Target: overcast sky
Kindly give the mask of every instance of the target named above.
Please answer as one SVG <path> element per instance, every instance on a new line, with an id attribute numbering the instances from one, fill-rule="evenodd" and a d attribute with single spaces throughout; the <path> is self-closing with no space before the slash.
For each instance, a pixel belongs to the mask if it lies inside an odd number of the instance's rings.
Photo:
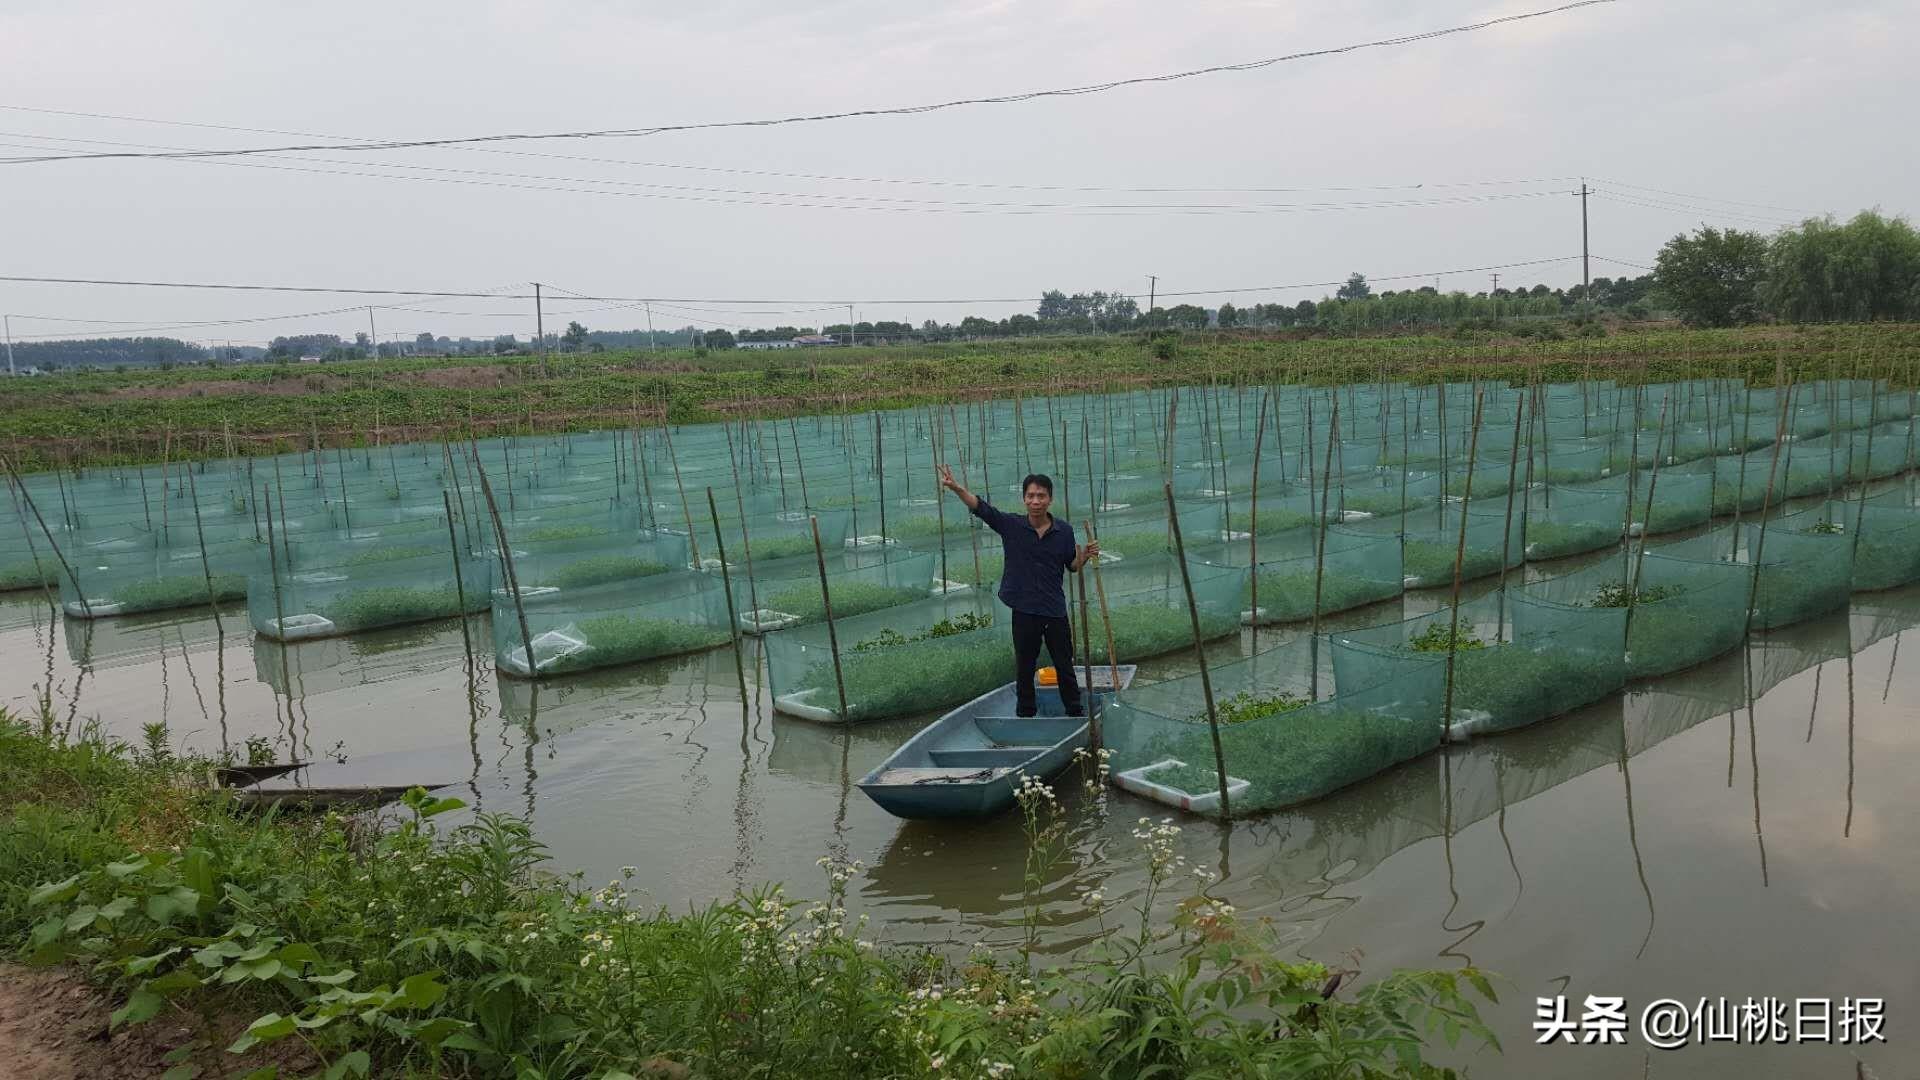
<path id="1" fill-rule="evenodd" d="M 1704 222 L 1768 230 L 1812 213 L 1916 209 L 1920 151 L 1911 110 L 1920 93 L 1912 52 L 1920 11 L 1912 0 L 1625 1 L 1434 41 L 1090 95 L 905 116 L 589 141 L 200 161 L 112 160 L 0 165 L 0 275 L 517 292 L 534 280 L 582 294 L 709 301 L 655 305 L 658 326 L 817 325 L 846 317 L 920 320 L 1030 310 L 1033 304 L 883 304 L 885 300 L 1036 297 L 1044 289 L 1128 291 L 1229 290 L 1185 299 L 1208 306 L 1320 298 L 1325 288 L 1257 289 L 1368 273 L 1381 289 L 1431 283 L 1434 272 L 1579 254 L 1579 177 L 1607 193 L 1591 202 L 1593 252 L 1644 264 L 1666 238 Z M 634 127 L 914 104 L 1099 82 L 1373 40 L 1552 6 L 1553 1 L 1404 3 L 896 2 L 535 3 L 476 0 L 308 5 L 7 0 L 0 20 L 0 156 L 145 147 L 273 146 L 290 138 L 181 123 L 385 139 Z M 350 297 L 0 283 L 15 336 L 77 336 L 320 311 L 369 302 Z M 375 300 L 380 335 L 533 333 L 529 302 Z M 279 333 L 365 329 L 362 313 L 167 331 L 190 340 L 261 343 Z M 571 317 L 599 330 L 645 326 L 641 310 L 564 299 L 550 302 L 549 329 Z M 1503 271 L 1502 283 L 1577 284 L 1574 260 Z M 1487 273 L 1454 273 L 1442 288 L 1485 289 Z M 174 123 L 116 122 L 26 109 L 103 113 Z M 1640 271 L 1595 259 L 1594 275 Z M 1310 210 L 1312 204 L 1428 203 Z M 1127 188 L 1298 189 L 1144 192 Z M 746 299 L 819 302 L 755 308 Z"/>

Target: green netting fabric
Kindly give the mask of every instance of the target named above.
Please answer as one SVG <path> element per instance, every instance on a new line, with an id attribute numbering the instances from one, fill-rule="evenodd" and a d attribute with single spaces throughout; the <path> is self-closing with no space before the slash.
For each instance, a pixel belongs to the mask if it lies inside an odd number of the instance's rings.
<path id="1" fill-rule="evenodd" d="M 60 574 L 59 560 L 44 536 L 28 536 L 21 533 L 22 528 L 38 529 L 38 525 L 15 521 L 0 524 L 0 560 L 0 592 L 57 585 Z"/>
<path id="2" fill-rule="evenodd" d="M 1625 609 L 1637 561 L 1640 590 L 1627 620 L 1626 675 L 1630 678 L 1651 677 L 1689 668 L 1738 647 L 1746 632 L 1746 608 L 1751 579 L 1745 566 L 1720 561 L 1697 561 L 1648 552 L 1643 559 L 1610 559 L 1590 567 L 1524 585 L 1523 594 L 1571 607 Z"/>
<path id="3" fill-rule="evenodd" d="M 1449 502 L 1397 516 L 1379 518 L 1354 524 L 1354 529 L 1375 534 L 1404 533 L 1403 566 L 1405 588 L 1412 589 L 1438 587 L 1452 584 L 1459 547 L 1462 510 L 1459 502 Z M 1524 561 L 1523 514 L 1517 506 L 1509 516 L 1505 498 L 1498 498 L 1466 510 L 1465 550 L 1460 561 L 1462 580 L 1472 580 L 1499 572 L 1504 564 L 1510 570 Z"/>
<path id="4" fill-rule="evenodd" d="M 1830 500 L 1779 519 L 1778 525 L 1788 531 L 1828 536 L 1850 536 L 1853 562 L 1851 588 L 1855 592 L 1893 588 L 1920 580 L 1920 509 L 1871 500 L 1867 502 Z"/>
<path id="5" fill-rule="evenodd" d="M 1258 572 L 1249 577 L 1243 602 L 1242 621 L 1265 625 L 1312 619 L 1317 593 L 1322 616 L 1397 597 L 1404 590 L 1399 541 L 1397 536 L 1362 533 L 1347 529 L 1327 528 L 1324 561 L 1318 557 L 1318 529 L 1304 528 L 1258 538 Z M 1209 560 L 1232 566 L 1245 566 L 1253 553 L 1246 542 L 1235 542 L 1209 554 Z"/>
<path id="6" fill-rule="evenodd" d="M 1770 629 L 1789 625 L 1847 605 L 1851 581 L 1854 545 L 1844 532 L 1829 534 L 1796 531 L 1770 523 L 1762 539 L 1760 524 L 1719 527 L 1701 536 L 1660 548 L 1661 553 L 1702 561 L 1719 561 L 1752 566 L 1755 554 L 1761 555 L 1753 603 L 1752 629 Z"/>
<path id="7" fill-rule="evenodd" d="M 488 610 L 493 582 L 493 560 L 462 553 L 456 575 L 455 562 L 444 541 L 440 550 L 396 546 L 363 550 L 360 557 L 334 566 L 291 570 L 260 566 L 246 580 L 249 619 L 256 633 L 278 640 L 299 640 L 344 634 Z"/>
<path id="8" fill-rule="evenodd" d="M 249 539 L 208 544 L 204 565 L 199 547 L 133 550 L 109 552 L 97 549 L 74 553 L 70 558 L 79 584 L 63 573 L 59 585 L 63 609 L 71 618 L 98 618 L 208 604 L 210 588 L 213 600 L 236 600 L 247 596 L 247 576 L 260 547 Z"/>
<path id="9" fill-rule="evenodd" d="M 1530 492 L 1525 529 L 1525 557 L 1530 560 L 1552 559 L 1599 550 L 1619 543 L 1626 522 L 1625 491 L 1591 490 L 1572 488 L 1545 488 Z"/>
<path id="10" fill-rule="evenodd" d="M 678 570 L 630 582 L 622 581 L 519 598 L 528 624 L 523 635 L 513 595 L 501 589 L 492 593 L 491 622 L 496 665 L 504 673 L 521 677 L 546 676 L 675 655 L 718 646 L 732 640 L 721 581 L 714 575 Z"/>
<path id="11" fill-rule="evenodd" d="M 900 552 L 881 558 L 871 554 L 844 556 L 828 566 L 828 593 L 836 619 L 903 605 L 927 598 L 934 589 L 938 555 Z M 816 558 L 806 556 L 764 565 L 757 563 L 751 587 L 743 578 L 734 580 L 733 591 L 743 632 L 761 633 L 824 620 L 826 601 L 822 594 Z M 951 587 L 956 593 L 970 587 L 956 582 Z"/>
<path id="12" fill-rule="evenodd" d="M 1385 681 L 1314 703 L 1308 696 L 1311 658 L 1304 641 L 1211 670 L 1232 813 L 1243 814 L 1276 809 L 1312 800 L 1428 751 L 1439 743 L 1440 667 L 1430 661 L 1395 672 Z M 1219 783 L 1205 703 L 1197 674 L 1128 693 L 1105 714 L 1104 729 L 1114 774 L 1122 784 L 1143 783 L 1163 790 L 1155 796 L 1197 812 L 1217 813 Z"/>
<path id="13" fill-rule="evenodd" d="M 663 531 L 645 535 L 596 533 L 582 538 L 565 538 L 517 544 L 513 553 L 513 575 L 524 596 L 540 595 L 549 591 L 586 588 L 614 582 L 633 582 L 656 575 L 689 568 L 689 550 L 685 537 Z M 504 589 L 506 582 L 503 574 L 498 584 Z"/>
<path id="14" fill-rule="evenodd" d="M 882 611 L 836 620 L 831 630 L 839 642 L 841 675 L 845 685 L 847 716 L 841 716 L 829 630 L 824 624 L 784 630 L 767 636 L 764 644 L 775 708 L 787 714 L 825 722 L 876 720 L 930 711 L 962 702 L 1013 679 L 1013 663 L 1007 611 L 993 597 L 970 591 L 937 596 Z"/>
<path id="15" fill-rule="evenodd" d="M 1624 610 L 1564 606 L 1517 592 L 1503 602 L 1497 595 L 1461 606 L 1457 637 L 1451 637 L 1451 608 L 1380 626 L 1333 634 L 1336 684 L 1376 683 L 1396 672 L 1448 656 L 1450 640 L 1455 642 L 1451 731 L 1456 736 L 1521 727 L 1606 697 L 1625 682 Z M 1503 622 L 1511 618 L 1511 633 L 1503 632 Z"/>

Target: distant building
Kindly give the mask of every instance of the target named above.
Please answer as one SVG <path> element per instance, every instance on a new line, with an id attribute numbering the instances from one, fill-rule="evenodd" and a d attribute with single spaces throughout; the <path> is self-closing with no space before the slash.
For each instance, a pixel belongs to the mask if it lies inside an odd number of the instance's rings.
<path id="1" fill-rule="evenodd" d="M 741 340 L 736 342 L 736 347 L 740 349 L 755 349 L 759 350 L 774 349 L 789 349 L 798 347 L 798 339 L 789 340 L 751 341 Z"/>
<path id="2" fill-rule="evenodd" d="M 835 336 L 826 334 L 811 334 L 799 336 L 793 339 L 791 344 L 795 346 L 827 346 L 838 345 L 839 341 Z"/>

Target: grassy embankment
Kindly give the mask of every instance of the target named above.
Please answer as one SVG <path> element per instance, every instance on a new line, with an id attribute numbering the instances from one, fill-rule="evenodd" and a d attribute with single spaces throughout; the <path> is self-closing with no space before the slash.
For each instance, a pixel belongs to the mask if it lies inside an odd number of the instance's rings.
<path id="1" fill-rule="evenodd" d="M 661 422 L 690 423 L 730 416 L 786 416 L 1046 393 L 1162 386 L 1203 382 L 1366 382 L 1385 377 L 1425 381 L 1502 378 L 1657 380 L 1738 375 L 1768 386 L 1780 358 L 1802 379 L 1882 374 L 1904 385 L 1920 361 L 1920 325 L 1881 324 L 1869 326 L 1775 327 L 1698 331 L 1631 326 L 1603 337 L 1558 341 L 1440 336 L 1291 340 L 1232 334 L 1188 335 L 1162 360 L 1152 343 L 1135 337 L 1059 338 L 770 353 L 615 352 L 569 356 L 356 361 L 324 365 L 270 364 L 62 374 L 0 384 L 0 414 L 23 467 L 40 467 L 62 459 L 91 463 L 226 456 L 229 435 L 236 453 L 266 453 L 325 445 L 422 440 L 472 427 L 480 435 L 550 432 Z"/>
<path id="2" fill-rule="evenodd" d="M 1197 891 L 1170 924 L 1151 920 L 1155 897 L 1196 884 L 1173 850 L 1175 827 L 1140 822 L 1147 887 L 1133 898 L 1082 897 L 1111 932 L 1056 967 L 1040 967 L 1024 947 L 954 956 L 886 945 L 883 928 L 847 916 L 843 899 L 859 865 L 824 859 L 824 898 L 804 902 L 771 885 L 680 914 L 636 906 L 650 869 L 598 888 L 544 870 L 545 851 L 521 820 L 489 814 L 442 833 L 431 820 L 459 804 L 414 793 L 402 822 L 382 829 L 359 817 L 249 817 L 191 782 L 206 764 L 173 758 L 158 735 L 143 749 L 49 738 L 0 715 L 0 942 L 36 962 L 73 964 L 117 996 L 116 1027 L 164 1015 L 206 1033 L 241 1028 L 228 1046 L 240 1071 L 296 1041 L 327 1077 L 403 1075 L 589 1077 L 854 1076 L 1058 1077 L 1180 1075 L 1449 1076 L 1422 1062 L 1425 1040 L 1493 1042 L 1469 996 L 1492 994 L 1478 971 L 1409 972 L 1338 990 L 1327 967 L 1295 961 L 1262 926 L 1243 924 L 1224 901 Z M 1030 844 L 1025 890 L 1029 943 L 1040 921 L 1039 896 L 1075 822 L 1038 788 L 1025 796 Z M 168 1080 L 195 1075 L 183 1064 Z"/>

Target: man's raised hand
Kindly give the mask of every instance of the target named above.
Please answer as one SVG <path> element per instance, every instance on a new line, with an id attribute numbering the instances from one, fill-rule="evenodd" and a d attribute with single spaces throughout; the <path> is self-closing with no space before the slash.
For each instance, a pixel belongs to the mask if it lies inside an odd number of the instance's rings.
<path id="1" fill-rule="evenodd" d="M 936 467 L 940 486 L 949 491 L 957 491 L 960 487 L 954 477 L 951 467 L 945 464 L 941 464 Z"/>

